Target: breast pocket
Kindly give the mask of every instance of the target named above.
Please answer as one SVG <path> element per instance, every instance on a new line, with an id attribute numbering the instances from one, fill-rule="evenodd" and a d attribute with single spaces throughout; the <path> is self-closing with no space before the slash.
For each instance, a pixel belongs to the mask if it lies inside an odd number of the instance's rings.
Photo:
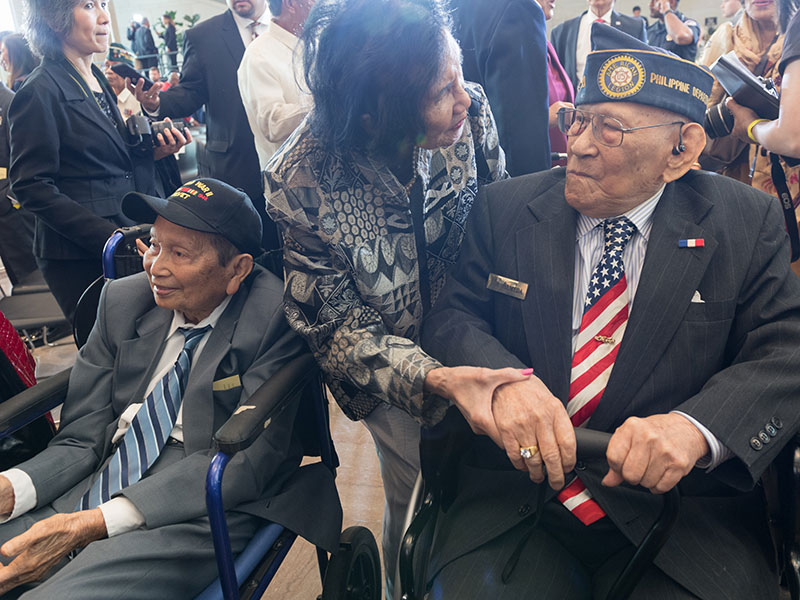
<path id="1" fill-rule="evenodd" d="M 691 302 L 684 317 L 684 321 L 691 322 L 707 322 L 728 321 L 732 319 L 735 313 L 736 304 L 734 300 L 727 301 Z"/>

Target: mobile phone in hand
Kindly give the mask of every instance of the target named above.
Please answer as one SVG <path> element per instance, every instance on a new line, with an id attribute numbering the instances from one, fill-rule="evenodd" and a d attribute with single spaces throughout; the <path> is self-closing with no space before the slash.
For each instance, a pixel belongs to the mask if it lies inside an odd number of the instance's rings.
<path id="1" fill-rule="evenodd" d="M 143 79 L 144 81 L 143 90 L 148 90 L 152 87 L 153 83 L 150 79 L 142 75 L 132 67 L 124 63 L 122 63 L 111 66 L 111 70 L 115 72 L 119 76 L 123 78 L 129 78 L 132 85 L 136 85 L 139 79 Z"/>

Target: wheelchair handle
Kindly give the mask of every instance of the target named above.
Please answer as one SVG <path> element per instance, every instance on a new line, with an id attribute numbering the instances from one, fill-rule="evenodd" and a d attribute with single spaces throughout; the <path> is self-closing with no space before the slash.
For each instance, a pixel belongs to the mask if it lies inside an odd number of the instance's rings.
<path id="1" fill-rule="evenodd" d="M 680 506 L 680 495 L 677 485 L 663 495 L 663 506 L 660 514 L 638 547 L 636 551 L 611 588 L 606 596 L 607 600 L 618 600 L 628 598 L 640 580 L 648 566 L 651 564 L 666 541 L 677 518 Z M 579 459 L 587 460 L 592 459 L 605 459 L 608 443 L 612 434 L 599 431 L 580 428 L 576 428 L 577 455 Z"/>

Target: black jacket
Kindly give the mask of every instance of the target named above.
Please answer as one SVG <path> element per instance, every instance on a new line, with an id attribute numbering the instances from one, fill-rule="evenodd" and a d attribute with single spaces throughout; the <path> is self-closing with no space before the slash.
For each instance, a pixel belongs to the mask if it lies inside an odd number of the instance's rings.
<path id="1" fill-rule="evenodd" d="M 91 91 L 79 74 L 63 57 L 45 59 L 31 74 L 12 102 L 9 111 L 11 142 L 11 163 L 9 175 L 13 192 L 21 204 L 36 215 L 35 256 L 48 259 L 75 259 L 98 258 L 108 237 L 117 226 L 132 224 L 121 212 L 122 197 L 132 189 L 155 195 L 152 147 L 127 145 L 123 137 L 123 125 L 113 93 L 99 69 L 91 67 L 103 86 L 106 100 L 114 111 L 114 123 L 100 110 Z"/>
<path id="2" fill-rule="evenodd" d="M 572 81 L 574 89 L 578 91 L 578 79 L 576 75 L 576 54 L 578 35 L 581 18 L 588 11 L 584 11 L 581 15 L 560 24 L 551 31 L 551 41 L 565 70 Z M 638 18 L 627 16 L 612 10 L 611 15 L 611 25 L 647 44 L 648 39 L 644 21 Z"/>
<path id="3" fill-rule="evenodd" d="M 135 33 L 136 52 L 137 56 L 144 56 L 147 58 L 140 58 L 143 69 L 158 65 L 157 51 L 150 27 L 140 26 Z"/>
<path id="4" fill-rule="evenodd" d="M 462 48 L 464 79 L 482 84 L 489 100 L 498 128 L 500 144 L 506 153 L 507 171 L 513 176 L 549 169 L 551 165 L 548 124 L 547 49 L 544 14 L 538 4 L 531 0 L 452 0 L 454 33 Z"/>
<path id="5" fill-rule="evenodd" d="M 245 49 L 231 11 L 227 11 L 200 23 L 184 33 L 184 60 L 179 84 L 160 94 L 159 117 L 184 118 L 206 105 L 207 142 L 204 155 L 198 159 L 200 175 L 214 177 L 246 192 L 259 213 L 265 226 L 264 244 L 267 249 L 278 247 L 276 230 L 266 215 L 260 168 L 253 137 L 239 93 L 237 71 Z"/>

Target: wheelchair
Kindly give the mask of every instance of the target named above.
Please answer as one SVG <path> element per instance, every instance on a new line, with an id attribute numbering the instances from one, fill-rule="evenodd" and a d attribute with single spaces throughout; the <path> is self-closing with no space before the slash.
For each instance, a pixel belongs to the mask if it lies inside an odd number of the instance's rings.
<path id="1" fill-rule="evenodd" d="M 206 500 L 220 577 L 197 596 L 196 600 L 235 600 L 261 597 L 298 535 L 276 523 L 268 523 L 257 531 L 245 549 L 235 558 L 231 552 L 222 499 L 222 489 L 225 466 L 235 454 L 248 448 L 269 425 L 271 419 L 293 402 L 301 402 L 296 422 L 306 457 L 319 457 L 321 462 L 301 467 L 313 476 L 323 470 L 329 473 L 325 482 L 334 478 L 338 462 L 328 426 L 328 409 L 321 377 L 314 358 L 306 353 L 285 365 L 253 394 L 244 410 L 237 410 L 213 436 L 218 452 L 211 462 L 206 479 Z M 325 550 L 317 547 L 316 554 L 323 590 L 317 600 L 379 600 L 381 596 L 381 570 L 377 544 L 368 528 L 351 526 L 342 533 L 338 551 L 329 558 Z M 80 300 L 73 325 L 75 339 L 79 347 L 85 342 L 93 325 L 101 289 L 106 280 L 142 271 L 141 260 L 135 246 L 136 239 L 149 234 L 149 225 L 118 229 L 108 241 L 103 253 L 104 275 L 87 288 Z M 67 369 L 37 385 L 19 393 L 0 404 L 0 440 L 62 403 L 66 395 L 71 369 Z"/>
<path id="2" fill-rule="evenodd" d="M 458 410 L 451 406 L 442 422 L 431 428 L 422 428 L 420 446 L 421 471 L 411 501 L 406 521 L 407 527 L 401 545 L 398 561 L 398 577 L 401 600 L 424 600 L 428 577 L 427 568 L 436 533 L 436 523 L 439 513 L 446 511 L 455 499 L 457 484 L 458 459 L 473 434 Z M 762 479 L 778 554 L 782 599 L 800 600 L 800 536 L 797 528 L 800 523 L 800 433 L 787 445 Z M 607 600 L 624 600 L 630 596 L 646 570 L 668 539 L 680 509 L 680 494 L 677 486 L 663 496 L 663 506 L 660 514 L 606 596 Z M 587 429 L 575 429 L 578 460 L 604 460 L 611 434 Z M 542 507 L 546 485 L 539 488 L 538 504 Z"/>

